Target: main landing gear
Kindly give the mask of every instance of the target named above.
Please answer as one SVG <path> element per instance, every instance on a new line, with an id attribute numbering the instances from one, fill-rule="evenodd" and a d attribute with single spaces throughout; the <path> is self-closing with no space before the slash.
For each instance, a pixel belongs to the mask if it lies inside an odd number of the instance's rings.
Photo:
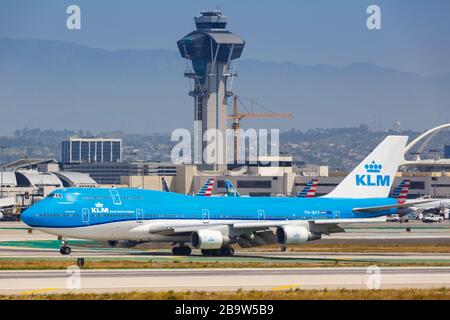
<path id="1" fill-rule="evenodd" d="M 192 250 L 189 246 L 182 244 L 183 245 L 173 247 L 172 250 L 173 255 L 176 256 L 188 256 L 191 254 Z"/>
<path id="2" fill-rule="evenodd" d="M 233 256 L 234 254 L 234 249 L 231 247 L 223 247 L 225 248 L 217 249 L 205 249 L 201 250 L 201 253 L 205 256 Z"/>
<path id="3" fill-rule="evenodd" d="M 62 246 L 60 248 L 60 253 L 63 255 L 70 255 L 71 253 L 71 248 L 67 245 L 67 241 L 62 241 Z"/>

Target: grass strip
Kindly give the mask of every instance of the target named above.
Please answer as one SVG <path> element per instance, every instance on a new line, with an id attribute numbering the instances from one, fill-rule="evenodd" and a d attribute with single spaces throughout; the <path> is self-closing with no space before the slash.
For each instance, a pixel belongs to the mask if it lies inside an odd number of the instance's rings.
<path id="1" fill-rule="evenodd" d="M 450 289 L 446 288 L 438 288 L 434 289 L 406 289 L 390 290 L 386 289 L 378 290 L 349 290 L 345 289 L 335 290 L 309 290 L 295 289 L 283 291 L 245 291 L 239 290 L 235 292 L 176 292 L 172 291 L 164 292 L 135 292 L 100 294 L 41 294 L 0 296 L 0 300 L 108 300 L 229 300 L 336 300 L 450 300 Z"/>

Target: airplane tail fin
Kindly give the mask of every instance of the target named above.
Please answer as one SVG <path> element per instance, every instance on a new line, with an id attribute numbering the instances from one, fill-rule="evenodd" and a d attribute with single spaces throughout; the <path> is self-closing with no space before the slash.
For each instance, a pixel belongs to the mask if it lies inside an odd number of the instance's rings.
<path id="1" fill-rule="evenodd" d="M 297 194 L 297 197 L 308 198 L 316 197 L 315 196 L 318 184 L 318 179 L 313 179 L 308 182 L 303 190 Z"/>
<path id="2" fill-rule="evenodd" d="M 162 188 L 164 192 L 170 192 L 170 190 L 164 177 L 163 176 L 161 180 L 162 186 Z"/>
<path id="3" fill-rule="evenodd" d="M 393 193 L 391 197 L 397 199 L 398 203 L 401 204 L 406 202 L 406 200 L 409 190 L 411 181 L 408 179 L 406 179 L 402 181 L 399 186 L 395 188 Z"/>
<path id="4" fill-rule="evenodd" d="M 211 178 L 209 179 L 208 179 L 197 194 L 197 196 L 201 196 L 208 197 L 212 196 L 212 194 L 214 186 L 215 179 Z"/>
<path id="5" fill-rule="evenodd" d="M 230 197 L 240 197 L 240 194 L 230 180 L 225 180 L 225 183 L 227 192 L 227 196 Z"/>
<path id="6" fill-rule="evenodd" d="M 361 162 L 334 190 L 325 197 L 334 198 L 381 198 L 388 197 L 391 189 L 392 184 L 399 166 L 404 157 L 405 148 L 408 138 L 407 136 L 387 136 L 383 142 L 376 147 L 374 151 Z"/>

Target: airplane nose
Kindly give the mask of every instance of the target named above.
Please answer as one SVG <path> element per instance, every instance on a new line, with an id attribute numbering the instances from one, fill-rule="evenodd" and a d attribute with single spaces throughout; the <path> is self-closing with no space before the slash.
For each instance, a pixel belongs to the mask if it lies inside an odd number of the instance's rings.
<path id="1" fill-rule="evenodd" d="M 28 225 L 31 226 L 33 226 L 35 221 L 36 221 L 36 213 L 35 206 L 31 206 L 31 207 L 22 212 L 20 216 L 22 221 L 23 222 Z"/>

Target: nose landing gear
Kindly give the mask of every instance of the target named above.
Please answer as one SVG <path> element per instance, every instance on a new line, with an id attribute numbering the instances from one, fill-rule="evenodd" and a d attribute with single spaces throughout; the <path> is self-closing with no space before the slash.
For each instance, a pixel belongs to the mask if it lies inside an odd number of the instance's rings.
<path id="1" fill-rule="evenodd" d="M 71 248 L 67 245 L 67 241 L 62 241 L 62 246 L 60 248 L 60 253 L 63 255 L 70 255 L 71 253 Z"/>

